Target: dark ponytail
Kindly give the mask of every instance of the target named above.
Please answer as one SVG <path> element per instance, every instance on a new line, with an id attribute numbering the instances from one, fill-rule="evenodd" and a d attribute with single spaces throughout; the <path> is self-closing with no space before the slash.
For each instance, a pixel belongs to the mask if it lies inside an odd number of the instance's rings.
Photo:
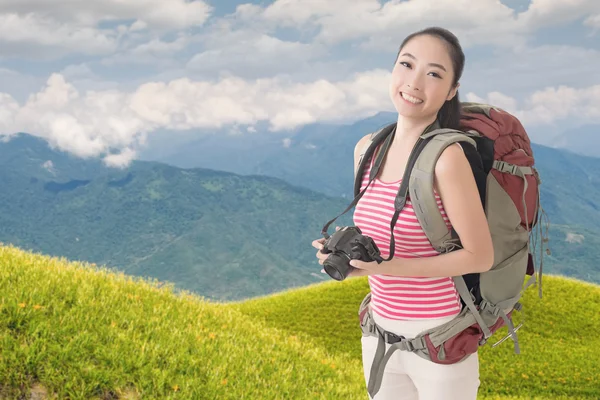
<path id="1" fill-rule="evenodd" d="M 456 86 L 461 77 L 464 68 L 465 58 L 462 48 L 457 37 L 452 33 L 444 28 L 436 27 L 430 27 L 423 30 L 413 33 L 404 39 L 401 45 L 396 58 L 397 59 L 402 49 L 410 39 L 420 35 L 429 35 L 437 37 L 441 39 L 446 43 L 452 63 L 454 73 L 452 89 Z M 462 110 L 458 90 L 451 100 L 445 102 L 438 113 L 438 117 L 441 127 L 455 129 L 459 128 Z"/>
<path id="2" fill-rule="evenodd" d="M 450 100 L 445 102 L 438 112 L 438 117 L 440 124 L 441 128 L 459 129 L 462 110 L 461 104 L 459 99 L 459 95 L 458 90 L 455 96 Z"/>

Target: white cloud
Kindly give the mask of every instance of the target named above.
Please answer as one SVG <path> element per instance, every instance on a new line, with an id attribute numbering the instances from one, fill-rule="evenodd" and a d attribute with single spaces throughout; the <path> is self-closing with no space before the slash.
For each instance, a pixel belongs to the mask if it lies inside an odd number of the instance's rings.
<path id="1" fill-rule="evenodd" d="M 88 26 L 75 25 L 68 25 L 42 15 L 30 14 L 23 15 L 0 13 L 0 43 L 4 43 L 0 48 L 0 55 L 9 56 L 18 56 L 24 58 L 42 58 L 66 54 L 70 50 L 90 55 L 105 54 L 113 51 L 117 47 L 116 34 L 110 30 L 93 28 Z"/>
<path id="2" fill-rule="evenodd" d="M 42 167 L 52 174 L 55 175 L 56 175 L 56 170 L 55 170 L 53 162 L 50 160 L 48 160 L 42 164 Z"/>
<path id="3" fill-rule="evenodd" d="M 596 0 L 573 0 L 567 1 L 545 0 L 533 0 L 527 9 L 520 13 L 496 0 L 416 0 L 404 1 L 356 0 L 349 2 L 342 0 L 321 1 L 317 0 L 278 0 L 265 7 L 247 4 L 238 7 L 234 16 L 245 23 L 271 30 L 275 27 L 292 27 L 308 33 L 317 32 L 316 38 L 318 42 L 330 45 L 353 40 L 362 40 L 360 48 L 364 50 L 390 51 L 396 48 L 404 37 L 410 33 L 428 26 L 437 25 L 447 28 L 456 34 L 465 48 L 477 45 L 495 45 L 506 47 L 526 44 L 529 37 L 542 27 L 564 24 L 593 15 L 586 20 L 586 25 L 594 27 L 600 24 L 597 15 L 600 11 L 600 3 Z"/>
<path id="4" fill-rule="evenodd" d="M 521 102 L 511 97 L 498 92 L 493 92 L 482 98 L 473 93 L 468 93 L 466 97 L 468 101 L 477 101 L 496 105 L 517 116 L 525 126 L 549 125 L 568 118 L 576 120 L 578 125 L 589 123 L 600 123 L 600 85 L 581 88 L 575 88 L 563 86 L 546 88 L 535 92 Z"/>
<path id="5" fill-rule="evenodd" d="M 117 154 L 110 154 L 103 158 L 107 166 L 120 168 L 127 167 L 132 160 L 136 158 L 136 153 L 134 149 L 128 148 L 123 149 Z"/>
<path id="6" fill-rule="evenodd" d="M 519 15 L 519 20 L 520 24 L 529 26 L 533 29 L 537 29 L 547 26 L 554 26 L 568 23 L 586 16 L 600 12 L 600 3 L 596 0 L 559 0 L 532 0 L 527 11 Z"/>
<path id="7" fill-rule="evenodd" d="M 104 21 L 115 21 L 134 20 L 136 29 L 144 28 L 167 29 L 178 29 L 203 24 L 209 16 L 213 8 L 201 0 L 190 1 L 182 0 L 171 0 L 167 2 L 160 0 L 106 0 L 95 2 L 84 0 L 54 1 L 50 2 L 45 0 L 5 0 L 0 3 L 0 14 L 39 15 L 63 23 L 71 23 L 90 27 Z"/>
<path id="8" fill-rule="evenodd" d="M 350 79 L 336 81 L 318 80 L 307 83 L 298 83 L 280 78 L 245 80 L 238 77 L 230 77 L 215 81 L 193 81 L 186 78 L 163 82 L 147 83 L 130 92 L 111 90 L 81 92 L 61 75 L 52 75 L 44 88 L 21 105 L 8 94 L 0 93 L 0 134 L 7 135 L 22 131 L 45 137 L 53 145 L 83 157 L 102 156 L 108 165 L 124 166 L 136 156 L 136 151 L 143 143 L 146 134 L 157 129 L 184 130 L 233 126 L 241 133 L 252 131 L 252 125 L 262 121 L 268 122 L 272 131 L 281 131 L 316 122 L 348 122 L 366 117 L 378 112 L 393 109 L 388 96 L 389 71 L 373 70 L 354 75 Z M 581 123 L 600 122 L 600 85 L 581 88 L 559 86 L 537 91 L 521 102 L 506 94 L 496 91 L 481 98 L 473 93 L 467 93 L 467 100 L 491 103 L 515 113 L 525 125 L 542 125 L 569 118 L 575 119 Z"/>
<path id="9" fill-rule="evenodd" d="M 203 38 L 206 50 L 191 58 L 186 67 L 192 73 L 207 73 L 218 71 L 222 74 L 226 73 L 249 78 L 261 76 L 273 76 L 281 73 L 297 71 L 308 67 L 307 62 L 327 54 L 326 50 L 319 45 L 282 40 L 266 34 L 246 29 L 240 29 L 232 31 L 216 31 Z"/>
<path id="10" fill-rule="evenodd" d="M 260 13 L 261 7 L 247 4 L 239 7 L 236 13 L 214 21 L 201 33 L 195 36 L 194 41 L 202 45 L 202 50 L 193 55 L 186 65 L 189 76 L 199 77 L 233 75 L 244 78 L 272 77 L 279 74 L 295 72 L 310 69 L 309 61 L 317 60 L 328 55 L 329 49 L 318 43 L 278 38 L 273 31 L 274 25 L 270 25 L 260 15 L 256 16 L 252 9 Z"/>
<path id="11" fill-rule="evenodd" d="M 193 40 L 188 34 L 180 34 L 177 38 L 171 41 L 165 41 L 159 38 L 154 38 L 136 45 L 135 44 L 130 47 L 125 46 L 118 52 L 102 60 L 102 64 L 109 66 L 127 64 L 145 64 L 160 65 L 163 67 L 172 67 L 177 65 L 178 61 L 173 59 L 174 55 L 184 50 Z"/>
<path id="12" fill-rule="evenodd" d="M 257 6 L 238 7 L 237 16 L 243 20 L 259 21 L 269 26 L 295 27 L 303 31 L 319 29 L 316 39 L 321 43 L 334 44 L 344 41 L 358 39 L 366 39 L 368 44 L 365 48 L 389 51 L 397 47 L 405 35 L 429 25 L 440 25 L 456 33 L 466 47 L 477 44 L 494 44 L 503 45 L 522 42 L 524 32 L 528 32 L 528 26 L 518 23 L 514 10 L 495 0 L 479 0 L 475 2 L 468 0 L 431 0 L 389 1 L 382 4 L 377 0 L 358 0 L 350 2 L 339 0 L 323 2 L 316 0 L 279 0 L 263 9 Z"/>
<path id="13" fill-rule="evenodd" d="M 550 86 L 557 86 L 580 87 L 600 82 L 600 69 L 596 66 L 600 64 L 600 51 L 588 48 L 563 45 L 544 45 L 536 47 L 525 46 L 507 51 L 498 51 L 484 59 L 473 60 L 467 55 L 466 66 L 461 82 L 461 96 L 468 91 L 479 93 L 499 91 L 511 97 L 522 99 L 534 91 Z"/>
<path id="14" fill-rule="evenodd" d="M 125 106 L 127 95 L 113 91 L 95 93 L 89 91 L 84 97 L 60 75 L 55 74 L 50 77 L 45 88 L 30 97 L 21 107 L 10 95 L 0 93 L 0 133 L 8 135 L 23 131 L 44 137 L 52 145 L 83 157 L 92 157 L 109 153 L 113 149 L 125 149 L 137 140 L 140 130 L 147 125 Z"/>
<path id="15" fill-rule="evenodd" d="M 517 107 L 517 100 L 513 98 L 503 94 L 499 92 L 489 92 L 486 98 L 482 98 L 471 92 L 466 95 L 466 100 L 472 102 L 477 102 L 491 104 L 506 111 L 510 113 L 516 113 L 519 111 Z"/>
<path id="16" fill-rule="evenodd" d="M 167 2 L 159 0 L 108 0 L 100 2 L 92 2 L 85 0 L 72 0 L 64 2 L 50 2 L 43 0 L 4 0 L 0 5 L 0 55 L 27 58 L 57 58 L 73 52 L 90 55 L 104 55 L 113 53 L 119 46 L 123 38 L 131 32 L 135 34 L 145 30 L 151 30 L 161 33 L 176 29 L 182 29 L 203 24 L 207 20 L 212 8 L 202 1 L 171 0 Z M 121 24 L 110 28 L 99 26 L 106 23 Z"/>
<path id="17" fill-rule="evenodd" d="M 186 130 L 197 128 L 219 128 L 229 125 L 251 126 L 260 121 L 268 121 L 273 131 L 292 129 L 311 122 L 344 120 L 365 117 L 390 107 L 387 91 L 389 71 L 378 70 L 359 74 L 346 81 L 332 82 L 322 80 L 301 84 L 277 78 L 248 81 L 235 77 L 225 78 L 215 82 L 192 81 L 186 78 L 174 80 L 167 83 L 153 82 L 142 85 L 132 92 L 112 90 L 81 92 L 57 73 L 52 75 L 43 89 L 31 96 L 22 106 L 8 94 L 0 93 L 0 134 L 9 135 L 23 131 L 46 138 L 52 145 L 83 157 L 102 156 L 108 165 L 123 166 L 134 158 L 147 133 L 157 129 Z"/>
<path id="18" fill-rule="evenodd" d="M 596 32 L 599 28 L 600 30 L 600 14 L 595 14 L 597 15 L 592 15 L 587 18 L 584 22 L 584 25 L 587 26 L 592 27 L 594 32 Z"/>
<path id="19" fill-rule="evenodd" d="M 567 232 L 565 241 L 569 243 L 582 243 L 584 240 L 584 235 L 574 233 L 570 232 Z"/>

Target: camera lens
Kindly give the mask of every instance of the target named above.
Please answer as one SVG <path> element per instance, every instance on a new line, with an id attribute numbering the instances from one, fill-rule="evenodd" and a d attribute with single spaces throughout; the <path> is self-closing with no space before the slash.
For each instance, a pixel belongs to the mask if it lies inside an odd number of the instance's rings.
<path id="1" fill-rule="evenodd" d="M 353 267 L 348 264 L 349 260 L 347 257 L 341 257 L 337 254 L 331 254 L 324 262 L 324 269 L 327 274 L 332 278 L 338 281 L 344 280 L 347 276 L 349 272 Z"/>

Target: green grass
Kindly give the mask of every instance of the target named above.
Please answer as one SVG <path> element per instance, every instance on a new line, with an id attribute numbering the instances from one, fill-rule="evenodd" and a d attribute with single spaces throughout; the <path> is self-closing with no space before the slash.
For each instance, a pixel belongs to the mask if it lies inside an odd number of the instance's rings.
<path id="1" fill-rule="evenodd" d="M 530 399 L 537 397 L 547 399 L 570 398 L 600 398 L 600 384 L 598 376 L 598 365 L 600 354 L 600 287 L 595 285 L 568 278 L 545 275 L 542 282 L 543 298 L 539 299 L 537 287 L 532 287 L 526 291 L 523 301 L 524 311 L 515 315 L 515 322 L 524 321 L 524 325 L 518 332 L 521 354 L 516 356 L 511 339 L 493 349 L 490 343 L 480 349 L 481 388 L 479 392 L 482 398 L 493 399 L 523 398 Z M 342 282 L 328 282 L 315 286 L 283 292 L 276 295 L 251 300 L 235 304 L 236 308 L 246 315 L 262 320 L 268 326 L 275 326 L 300 336 L 312 346 L 327 348 L 331 355 L 347 355 L 352 359 L 361 359 L 360 332 L 358 324 L 358 306 L 369 289 L 366 278 L 353 278 Z M 502 328 L 490 340 L 491 344 L 506 335 L 508 329 Z"/>
<path id="2" fill-rule="evenodd" d="M 12 247 L 0 247 L 0 289 L 3 293 L 0 305 L 0 398 L 15 399 L 34 391 L 48 394 L 39 398 L 83 399 L 366 399 L 360 355 L 360 335 L 356 315 L 358 304 L 368 289 L 365 278 L 356 278 L 343 282 L 329 282 L 239 303 L 213 303 L 188 293 L 176 294 L 171 286 L 155 281 L 147 281 L 91 265 L 29 253 Z M 598 398 L 600 391 L 595 373 L 600 341 L 596 335 L 599 330 L 600 288 L 576 281 L 547 276 L 544 282 L 544 299 L 538 300 L 534 288 L 525 298 L 527 322 L 520 332 L 522 355 L 513 355 L 510 340 L 493 350 L 488 346 L 481 349 L 482 399 L 523 399 Z"/>

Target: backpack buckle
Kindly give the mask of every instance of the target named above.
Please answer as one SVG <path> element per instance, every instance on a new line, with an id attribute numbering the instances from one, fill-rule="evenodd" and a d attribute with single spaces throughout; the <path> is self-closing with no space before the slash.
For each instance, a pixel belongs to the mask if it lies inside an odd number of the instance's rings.
<path id="1" fill-rule="evenodd" d="M 400 335 L 397 335 L 391 332 L 385 331 L 383 334 L 384 339 L 387 343 L 392 344 L 399 342 L 405 339 L 405 337 Z"/>

